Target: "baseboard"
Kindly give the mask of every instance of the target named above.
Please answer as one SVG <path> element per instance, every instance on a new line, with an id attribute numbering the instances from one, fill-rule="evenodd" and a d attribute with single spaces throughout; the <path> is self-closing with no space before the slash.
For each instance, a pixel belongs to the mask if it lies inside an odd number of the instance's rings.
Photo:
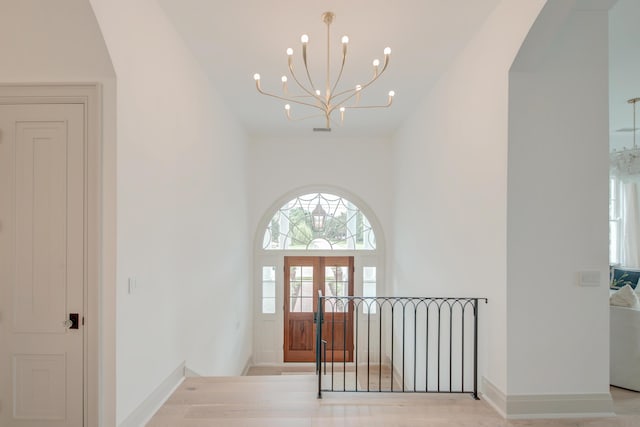
<path id="1" fill-rule="evenodd" d="M 128 416 L 119 426 L 122 427 L 137 427 L 145 425 L 152 417 L 183 381 L 185 376 L 185 363 L 183 362 Z"/>
<path id="2" fill-rule="evenodd" d="M 508 419 L 569 418 L 582 418 L 611 417 L 615 416 L 612 399 L 610 393 L 561 394 L 527 395 L 506 395 L 483 376 L 482 382 L 483 388 L 483 397 L 499 414 Z"/>
<path id="3" fill-rule="evenodd" d="M 246 362 L 241 374 L 241 376 L 246 376 L 249 370 L 253 364 L 253 358 L 251 357 L 249 357 Z"/>
<path id="4" fill-rule="evenodd" d="M 482 399 L 485 401 L 497 411 L 503 418 L 507 418 L 507 403 L 506 395 L 490 381 L 486 377 L 482 377 L 481 382 L 480 391 Z"/>
<path id="5" fill-rule="evenodd" d="M 194 377 L 200 377 L 203 376 L 198 373 L 185 366 L 184 376 L 187 378 Z"/>

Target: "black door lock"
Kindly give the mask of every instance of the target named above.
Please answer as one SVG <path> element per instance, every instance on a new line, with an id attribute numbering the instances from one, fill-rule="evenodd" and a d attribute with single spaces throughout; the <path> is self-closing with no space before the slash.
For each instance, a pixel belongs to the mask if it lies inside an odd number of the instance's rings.
<path id="1" fill-rule="evenodd" d="M 69 321 L 71 322 L 71 326 L 69 326 L 69 329 L 79 329 L 79 314 L 77 313 L 70 313 L 69 316 Z"/>

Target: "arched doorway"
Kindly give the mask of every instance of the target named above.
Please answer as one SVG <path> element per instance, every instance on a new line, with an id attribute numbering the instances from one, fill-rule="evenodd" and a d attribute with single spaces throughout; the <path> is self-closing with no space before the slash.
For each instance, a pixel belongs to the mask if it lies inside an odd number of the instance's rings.
<path id="1" fill-rule="evenodd" d="M 355 196 L 339 190 L 326 188 L 319 191 L 300 190 L 276 201 L 263 217 L 256 233 L 254 307 L 254 364 L 278 364 L 286 362 L 312 362 L 315 352 L 313 313 L 319 289 L 323 294 L 373 296 L 379 295 L 384 285 L 383 235 L 374 214 Z M 344 312 L 334 317 L 346 325 L 351 325 L 356 314 L 345 308 Z M 341 330 L 350 330 L 350 327 L 339 326 Z M 346 349 L 347 359 L 351 357 Z"/>

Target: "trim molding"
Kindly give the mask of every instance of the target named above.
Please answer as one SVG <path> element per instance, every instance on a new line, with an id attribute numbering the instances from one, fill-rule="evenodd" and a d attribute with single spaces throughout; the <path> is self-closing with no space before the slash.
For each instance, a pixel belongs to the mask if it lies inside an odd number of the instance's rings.
<path id="1" fill-rule="evenodd" d="M 253 364 L 253 358 L 251 357 L 249 357 L 246 362 L 244 367 L 240 375 L 242 376 L 246 376 L 249 370 Z"/>
<path id="2" fill-rule="evenodd" d="M 566 418 L 575 418 L 614 417 L 613 404 L 610 393 L 555 394 L 525 395 L 506 395 L 488 380 L 482 377 L 483 397 L 499 414 L 508 419 Z"/>
<path id="3" fill-rule="evenodd" d="M 200 377 L 203 376 L 198 373 L 185 366 L 184 375 L 186 378 L 193 377 Z"/>
<path id="4" fill-rule="evenodd" d="M 499 413 L 503 418 L 507 418 L 507 400 L 505 394 L 497 387 L 484 376 L 481 378 L 480 391 L 483 399 Z"/>
<path id="5" fill-rule="evenodd" d="M 152 417 L 184 380 L 186 367 L 184 361 L 148 396 L 118 427 L 139 427 L 147 424 Z"/>

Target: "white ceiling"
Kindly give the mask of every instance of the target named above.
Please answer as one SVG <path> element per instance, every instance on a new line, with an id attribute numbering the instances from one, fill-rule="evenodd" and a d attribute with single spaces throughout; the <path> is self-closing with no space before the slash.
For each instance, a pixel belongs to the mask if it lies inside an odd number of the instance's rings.
<path id="1" fill-rule="evenodd" d="M 640 0 L 619 0 L 610 11 L 610 71 L 610 141 L 613 148 L 631 147 L 632 143 L 632 132 L 617 132 L 623 128 L 632 129 L 633 113 L 632 106 L 627 103 L 628 99 L 640 97 Z M 636 128 L 640 127 L 640 102 L 636 108 Z M 636 140 L 640 144 L 640 131 L 636 135 Z"/>
<path id="2" fill-rule="evenodd" d="M 423 96 L 478 29 L 500 0 L 245 0 L 223 1 L 201 0 L 158 0 L 178 31 L 203 65 L 229 109 L 238 117 L 250 134 L 265 136 L 308 136 L 314 127 L 323 127 L 324 121 L 320 118 L 290 123 L 285 118 L 282 101 L 260 95 L 256 92 L 253 76 L 256 71 L 262 75 L 262 89 L 276 91 L 281 89 L 280 77 L 287 72 L 285 48 L 292 47 L 299 61 L 300 35 L 309 34 L 309 61 L 323 69 L 326 55 L 325 26 L 321 20 L 322 13 L 329 10 L 337 14 L 332 28 L 332 51 L 338 55 L 332 61 L 338 65 L 341 36 L 347 34 L 350 40 L 344 79 L 346 89 L 369 78 L 372 74 L 371 61 L 375 58 L 383 59 L 382 50 L 388 46 L 392 49 L 389 69 L 368 91 L 362 102 L 385 103 L 389 89 L 397 92 L 391 109 L 348 111 L 344 126 L 334 126 L 330 137 L 387 135 L 393 132 L 416 107 Z M 314 72 L 314 80 L 324 81 L 324 71 Z M 299 108 L 293 112 L 305 115 L 313 113 Z"/>
<path id="3" fill-rule="evenodd" d="M 325 137 L 354 136 L 381 136 L 391 134 L 417 106 L 420 100 L 484 22 L 501 0 L 234 0 L 159 0 L 167 15 L 206 70 L 226 105 L 251 134 L 265 136 L 308 136 L 314 127 L 322 127 L 325 121 L 321 118 L 292 122 L 286 120 L 283 108 L 284 102 L 257 94 L 252 75 L 257 72 L 261 74 L 263 89 L 277 92 L 281 89 L 280 76 L 287 73 L 285 49 L 291 46 L 295 52 L 294 57 L 299 61 L 300 34 L 310 35 L 309 62 L 321 70 L 313 70 L 314 81 L 324 80 L 325 48 L 325 28 L 320 15 L 327 10 L 337 15 L 332 28 L 332 44 L 334 69 L 338 62 L 341 36 L 347 34 L 350 39 L 348 57 L 343 80 L 347 88 L 371 77 L 371 60 L 383 57 L 382 50 L 389 45 L 392 49 L 390 67 L 383 77 L 368 89 L 362 101 L 376 104 L 386 101 L 388 90 L 393 89 L 397 94 L 390 109 L 348 111 L 344 125 L 333 125 L 333 132 Z M 611 142 L 613 146 L 629 145 L 632 134 L 616 132 L 617 128 L 631 128 L 632 109 L 625 101 L 640 94 L 640 0 L 619 0 L 610 13 L 610 118 Z M 303 116 L 316 113 L 296 106 L 293 115 Z M 295 66 L 299 71 L 302 67 L 298 61 Z"/>

